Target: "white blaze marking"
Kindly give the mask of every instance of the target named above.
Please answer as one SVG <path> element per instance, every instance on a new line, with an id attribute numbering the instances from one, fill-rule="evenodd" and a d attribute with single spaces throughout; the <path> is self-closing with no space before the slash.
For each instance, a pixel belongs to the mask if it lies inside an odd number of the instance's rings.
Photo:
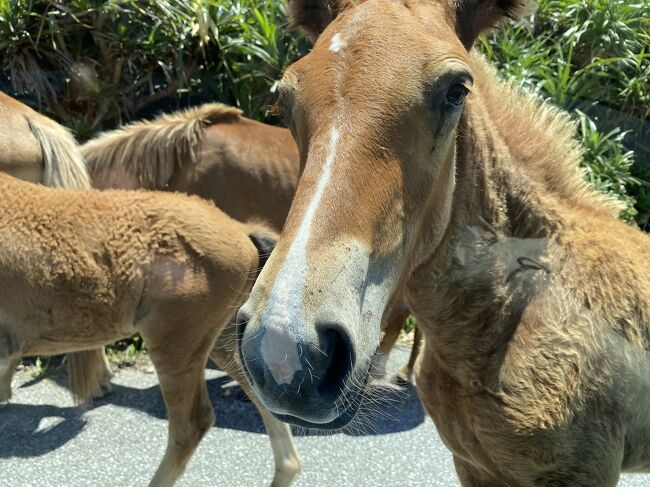
<path id="1" fill-rule="evenodd" d="M 330 45 L 329 50 L 334 53 L 338 53 L 340 50 L 346 46 L 346 42 L 345 41 L 339 33 L 337 33 L 332 37 Z"/>
<path id="2" fill-rule="evenodd" d="M 307 247 L 314 216 L 330 179 L 340 131 L 331 127 L 326 159 L 313 196 L 305 212 L 303 219 L 293 240 L 272 289 L 262 320 L 268 323 L 261 345 L 262 358 L 268 366 L 272 375 L 278 384 L 290 384 L 296 372 L 302 370 L 298 345 L 293 342 L 284 328 L 300 318 L 305 283 L 307 275 Z"/>

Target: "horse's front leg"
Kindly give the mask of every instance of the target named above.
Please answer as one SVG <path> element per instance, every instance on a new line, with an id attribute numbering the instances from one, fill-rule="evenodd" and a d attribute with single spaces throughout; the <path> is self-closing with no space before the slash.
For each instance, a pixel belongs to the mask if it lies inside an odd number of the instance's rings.
<path id="1" fill-rule="evenodd" d="M 171 306 L 164 309 L 151 321 L 157 325 L 143 327 L 141 331 L 144 339 L 148 344 L 150 357 L 157 373 L 163 397 L 168 414 L 168 444 L 163 458 L 150 483 L 150 487 L 171 487 L 178 480 L 199 443 L 205 434 L 214 423 L 215 416 L 208 394 L 204 373 L 209 351 L 216 338 L 218 328 L 211 317 L 193 319 L 190 305 L 176 310 L 181 319 L 174 319 Z"/>
<path id="2" fill-rule="evenodd" d="M 15 369 L 21 357 L 22 348 L 18 344 L 17 337 L 14 335 L 0 323 L 0 403 L 8 402 L 12 394 L 11 384 Z"/>

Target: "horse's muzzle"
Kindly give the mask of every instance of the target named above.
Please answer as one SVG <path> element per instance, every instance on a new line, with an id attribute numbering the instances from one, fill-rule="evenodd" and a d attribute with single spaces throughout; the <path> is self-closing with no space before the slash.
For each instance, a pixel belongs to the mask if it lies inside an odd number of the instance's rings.
<path id="1" fill-rule="evenodd" d="M 279 326 L 276 319 L 272 325 L 250 322 L 250 317 L 246 311 L 240 310 L 237 321 L 238 345 L 240 355 L 247 378 L 263 403 L 280 420 L 308 428 L 333 429 L 345 426 L 354 416 L 357 408 L 350 408 L 349 380 L 355 365 L 354 347 L 345 328 L 339 324 L 327 322 L 318 323 L 311 328 L 316 332 L 309 335 L 299 335 L 289 326 Z"/>

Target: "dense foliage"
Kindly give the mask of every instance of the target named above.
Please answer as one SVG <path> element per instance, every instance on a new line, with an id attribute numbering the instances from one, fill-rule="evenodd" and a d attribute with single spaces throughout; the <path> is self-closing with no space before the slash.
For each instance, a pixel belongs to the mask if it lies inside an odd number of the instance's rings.
<path id="1" fill-rule="evenodd" d="M 267 106 L 272 97 L 273 83 L 285 66 L 308 50 L 306 42 L 286 29 L 286 12 L 282 0 L 0 0 L 0 88 L 15 95 L 73 129 L 82 140 L 98 130 L 111 128 L 123 121 L 152 115 L 158 111 L 216 99 L 242 108 L 251 117 L 268 120 Z M 509 26 L 481 41 L 481 49 L 498 65 L 503 76 L 514 76 L 521 84 L 571 112 L 579 125 L 579 135 L 586 146 L 585 161 L 588 178 L 601 190 L 612 193 L 627 205 L 623 217 L 631 221 L 635 216 L 641 226 L 650 227 L 650 187 L 643 180 L 650 180 L 650 129 L 647 120 L 650 115 L 650 0 L 540 0 L 538 12 L 531 21 Z"/>
<path id="2" fill-rule="evenodd" d="M 121 121 L 148 115 L 161 109 L 216 99 L 242 108 L 250 116 L 262 118 L 268 105 L 271 83 L 288 63 L 300 55 L 306 44 L 288 32 L 284 3 L 265 0 L 81 0 L 60 1 L 38 0 L 0 0 L 0 88 L 18 94 L 85 138 L 98 130 L 112 128 Z"/>

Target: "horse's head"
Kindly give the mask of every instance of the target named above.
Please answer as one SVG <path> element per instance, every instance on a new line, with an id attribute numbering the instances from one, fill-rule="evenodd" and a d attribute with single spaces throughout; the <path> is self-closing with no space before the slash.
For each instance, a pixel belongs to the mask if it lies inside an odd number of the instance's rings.
<path id="1" fill-rule="evenodd" d="M 318 39 L 312 52 L 287 69 L 280 86 L 281 102 L 286 120 L 299 146 L 304 170 L 282 237 L 239 315 L 239 347 L 249 380 L 269 410 L 282 420 L 306 426 L 331 429 L 345 425 L 354 415 L 364 389 L 372 359 L 379 343 L 381 318 L 390 297 L 412 269 L 436 248 L 442 239 L 450 217 L 456 167 L 455 136 L 466 97 L 472 89 L 472 74 L 468 52 L 478 35 L 504 17 L 520 14 L 524 2 L 501 0 L 393 0 L 291 0 L 293 22 Z"/>

